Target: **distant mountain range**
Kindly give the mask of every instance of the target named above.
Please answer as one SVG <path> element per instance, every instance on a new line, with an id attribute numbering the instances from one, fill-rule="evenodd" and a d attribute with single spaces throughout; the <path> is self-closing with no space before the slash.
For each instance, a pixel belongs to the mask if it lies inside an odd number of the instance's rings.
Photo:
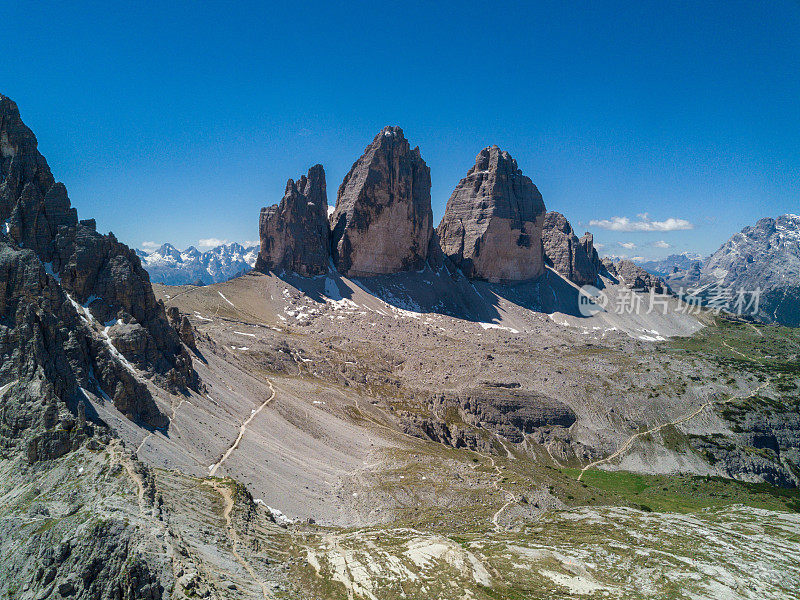
<path id="1" fill-rule="evenodd" d="M 156 250 L 150 253 L 140 250 L 136 250 L 144 268 L 149 274 L 152 282 L 173 285 L 191 284 L 205 285 L 227 281 L 253 268 L 258 252 L 258 246 L 245 247 L 237 243 L 218 246 L 202 253 L 194 245 L 181 252 L 171 244 L 165 243 Z"/>
<path id="2" fill-rule="evenodd" d="M 800 215 L 787 214 L 774 218 L 765 218 L 735 234 L 712 255 L 700 263 L 692 263 L 688 268 L 669 274 L 667 280 L 673 289 L 683 287 L 704 288 L 702 295 L 709 301 L 715 298 L 719 301 L 727 294 L 738 295 L 739 290 L 747 291 L 747 300 L 753 300 L 756 293 L 758 297 L 758 307 L 753 316 L 764 322 L 774 322 L 791 326 L 800 326 Z"/>
<path id="3" fill-rule="evenodd" d="M 673 254 L 659 260 L 639 261 L 635 261 L 638 265 L 650 273 L 657 276 L 663 277 L 672 274 L 675 270 L 684 271 L 688 269 L 696 262 L 703 262 L 703 258 L 699 253 L 685 252 L 678 254 Z"/>

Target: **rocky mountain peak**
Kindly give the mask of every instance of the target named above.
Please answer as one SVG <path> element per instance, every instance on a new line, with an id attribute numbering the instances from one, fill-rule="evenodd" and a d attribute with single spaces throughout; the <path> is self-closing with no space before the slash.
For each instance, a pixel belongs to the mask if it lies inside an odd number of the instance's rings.
<path id="1" fill-rule="evenodd" d="M 447 204 L 444 216 L 437 230 L 442 250 L 467 276 L 494 281 L 520 281 L 536 278 L 543 272 L 544 266 L 541 239 L 545 208 L 541 194 L 531 180 L 521 172 L 512 156 L 495 145 L 483 149 L 476 157 L 475 163 L 456 187 Z"/>
<path id="2" fill-rule="evenodd" d="M 321 274 L 327 272 L 329 257 L 329 229 L 327 213 L 327 195 L 324 168 L 320 165 L 313 165 L 306 174 L 295 181 L 289 178 L 280 204 L 262 208 L 259 221 L 260 248 L 255 268 L 262 271 L 273 270 L 289 270 L 308 276 Z"/>
<path id="3" fill-rule="evenodd" d="M 800 324 L 800 305 L 797 300 L 800 296 L 800 217 L 793 214 L 786 214 L 773 218 L 762 218 L 753 225 L 745 227 L 726 241 L 722 246 L 700 265 L 670 275 L 669 281 L 673 288 L 695 288 L 706 287 L 712 294 L 722 289 L 738 293 L 741 289 L 752 298 L 754 293 L 758 295 L 759 303 L 755 317 L 764 321 L 796 326 Z"/>
<path id="4" fill-rule="evenodd" d="M 13 391 L 5 395 L 0 430 L 27 440 L 29 458 L 58 456 L 69 448 L 64 433 L 54 428 L 58 420 L 43 416 L 77 411 L 79 405 L 91 401 L 88 394 L 109 399 L 126 416 L 158 428 L 165 422 L 142 379 L 149 378 L 162 387 L 175 392 L 199 384 L 190 356 L 167 321 L 163 303 L 157 301 L 137 255 L 113 236 L 99 234 L 92 219 L 79 222 L 64 185 L 55 181 L 31 131 L 22 122 L 16 104 L 0 94 L 0 222 L 5 222 L 0 238 L 0 281 L 2 285 L 0 316 L 7 334 L 0 337 L 0 385 L 13 385 Z"/>
<path id="5" fill-rule="evenodd" d="M 595 285 L 601 268 L 599 257 L 593 245 L 593 235 L 587 232 L 580 240 L 575 234 L 571 225 L 563 214 L 556 212 L 547 212 L 544 219 L 542 239 L 547 262 L 558 272 L 578 285 Z"/>
<path id="6" fill-rule="evenodd" d="M 179 259 L 181 258 L 181 254 L 172 244 L 168 243 L 163 243 L 154 253 L 166 258 Z"/>
<path id="7" fill-rule="evenodd" d="M 351 276 L 367 276 L 392 273 L 417 268 L 426 260 L 430 241 L 433 233 L 430 191 L 430 171 L 420 154 L 419 148 L 411 148 L 400 127 L 383 127 L 345 177 L 338 191 L 336 207 L 331 217 L 332 233 L 331 245 L 332 257 L 339 272 Z"/>

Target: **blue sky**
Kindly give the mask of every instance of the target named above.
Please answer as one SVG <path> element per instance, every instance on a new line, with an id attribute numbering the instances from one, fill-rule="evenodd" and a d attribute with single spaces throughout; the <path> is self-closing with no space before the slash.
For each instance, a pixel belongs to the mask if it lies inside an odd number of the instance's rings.
<path id="1" fill-rule="evenodd" d="M 538 186 L 549 209 L 563 212 L 579 232 L 590 228 L 605 254 L 653 257 L 686 250 L 710 253 L 734 232 L 762 217 L 800 211 L 800 2 L 694 2 L 384 3 L 183 3 L 2 3 L 0 91 L 16 100 L 58 179 L 63 180 L 81 217 L 95 216 L 102 231 L 110 230 L 131 246 L 169 241 L 181 248 L 202 239 L 255 240 L 259 207 L 279 201 L 286 182 L 319 161 L 326 167 L 330 204 L 345 173 L 382 125 L 399 124 L 431 168 L 434 217 L 437 224 L 449 195 L 482 147 L 495 143 L 509 151 Z"/>

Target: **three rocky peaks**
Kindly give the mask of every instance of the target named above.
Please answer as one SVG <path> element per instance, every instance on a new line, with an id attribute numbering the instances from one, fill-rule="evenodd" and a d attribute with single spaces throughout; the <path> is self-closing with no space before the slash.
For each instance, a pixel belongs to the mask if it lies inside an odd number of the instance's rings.
<path id="1" fill-rule="evenodd" d="M 422 268 L 429 258 L 439 262 L 445 257 L 468 277 L 496 282 L 514 283 L 539 278 L 547 264 L 579 285 L 594 283 L 601 267 L 590 233 L 578 240 L 564 216 L 547 212 L 541 195 L 531 179 L 524 175 L 511 155 L 496 146 L 486 147 L 452 193 L 439 226 L 434 230 L 432 222 L 430 170 L 416 146 L 413 150 L 399 127 L 384 127 L 346 175 L 338 191 L 335 209 L 328 218 L 325 175 L 322 165 L 315 165 L 297 183 L 290 179 L 281 203 L 262 209 L 259 222 L 260 248 L 256 270 L 293 271 L 305 276 L 326 274 L 331 261 L 340 274 L 352 277 L 368 277 Z"/>

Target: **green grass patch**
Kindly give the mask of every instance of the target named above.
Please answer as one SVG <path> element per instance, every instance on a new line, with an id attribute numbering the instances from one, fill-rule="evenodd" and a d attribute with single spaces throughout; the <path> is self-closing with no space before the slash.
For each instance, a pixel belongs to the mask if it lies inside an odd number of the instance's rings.
<path id="1" fill-rule="evenodd" d="M 585 472 L 581 481 L 604 494 L 610 494 L 618 499 L 619 503 L 648 508 L 660 512 L 690 513 L 707 508 L 717 508 L 737 504 L 777 511 L 800 512 L 800 490 L 780 488 L 766 484 L 749 483 L 715 476 L 665 475 L 647 475 L 621 471 L 607 471 L 591 469 Z M 577 478 L 580 471 L 576 469 L 564 469 L 565 473 Z"/>

